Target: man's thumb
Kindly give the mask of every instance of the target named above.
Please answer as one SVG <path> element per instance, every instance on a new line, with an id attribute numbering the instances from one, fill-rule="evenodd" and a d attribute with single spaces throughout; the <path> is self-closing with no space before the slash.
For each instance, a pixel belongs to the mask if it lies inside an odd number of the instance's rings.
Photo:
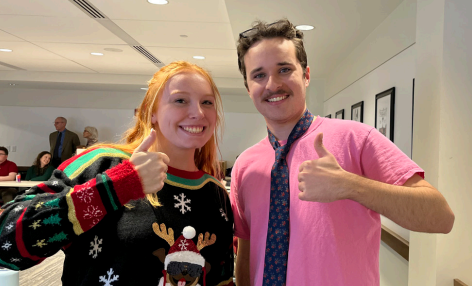
<path id="1" fill-rule="evenodd" d="M 146 137 L 140 145 L 135 149 L 134 153 L 139 152 L 147 152 L 154 144 L 157 138 L 156 131 L 153 129 L 151 129 L 151 132 L 148 137 Z"/>
<path id="2" fill-rule="evenodd" d="M 327 156 L 330 154 L 328 150 L 324 147 L 323 142 L 323 133 L 319 133 L 316 137 L 314 142 L 314 146 L 315 150 L 320 158 Z"/>

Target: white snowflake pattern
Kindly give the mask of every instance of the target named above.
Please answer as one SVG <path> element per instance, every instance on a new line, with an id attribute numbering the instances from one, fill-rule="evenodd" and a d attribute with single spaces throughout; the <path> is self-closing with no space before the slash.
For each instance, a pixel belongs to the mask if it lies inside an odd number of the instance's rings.
<path id="1" fill-rule="evenodd" d="M 190 244 L 188 244 L 186 239 L 185 239 L 181 241 L 179 245 L 180 249 L 182 250 L 180 251 L 187 250 L 187 246 Z"/>
<path id="2" fill-rule="evenodd" d="M 90 247 L 91 245 L 92 249 L 90 249 L 89 255 L 93 255 L 92 257 L 95 259 L 98 255 L 99 251 L 100 253 L 102 249 L 100 246 L 102 243 L 103 239 L 98 239 L 98 236 L 95 236 L 94 241 L 90 242 Z"/>
<path id="3" fill-rule="evenodd" d="M 99 210 L 97 206 L 90 205 L 86 208 L 88 209 L 84 211 L 84 219 L 91 220 L 92 220 L 91 225 L 91 227 L 95 226 L 100 220 L 100 217 L 103 216 L 103 212 L 100 210 Z"/>
<path id="4" fill-rule="evenodd" d="M 14 208 L 14 211 L 17 213 L 21 211 L 22 209 L 23 211 L 23 206 L 22 205 L 18 205 L 18 206 Z"/>
<path id="5" fill-rule="evenodd" d="M 188 211 L 191 211 L 191 207 L 186 204 L 191 204 L 191 200 L 189 199 L 184 199 L 187 197 L 182 193 L 178 196 L 174 195 L 174 199 L 178 201 L 179 202 L 174 204 L 175 208 L 179 208 L 180 206 L 180 210 L 179 211 L 183 214 L 184 214 Z"/>
<path id="6" fill-rule="evenodd" d="M 7 230 L 11 230 L 14 226 L 14 223 L 12 222 L 11 222 L 5 227 Z"/>
<path id="7" fill-rule="evenodd" d="M 109 272 L 108 270 L 107 272 L 108 276 L 106 278 L 105 274 L 104 276 L 99 276 L 99 282 L 101 282 L 106 283 L 102 286 L 114 286 L 110 283 L 117 281 L 118 281 L 119 275 L 114 275 L 112 278 L 113 272 L 114 274 L 113 268 L 110 268 Z"/>
<path id="8" fill-rule="evenodd" d="M 85 189 L 84 189 L 79 192 L 77 192 L 77 196 L 82 202 L 89 203 L 92 201 L 94 192 L 92 186 L 91 188 L 88 184 Z"/>
<path id="9" fill-rule="evenodd" d="M 8 241 L 6 241 L 2 246 L 3 249 L 5 250 L 9 250 L 11 248 L 12 244 Z"/>
<path id="10" fill-rule="evenodd" d="M 21 260 L 20 258 L 11 258 L 11 260 L 9 260 L 13 263 L 22 261 Z"/>
<path id="11" fill-rule="evenodd" d="M 58 181 L 53 181 L 52 184 L 54 186 L 58 186 L 59 185 Z"/>
<path id="12" fill-rule="evenodd" d="M 227 215 L 221 207 L 220 210 L 221 216 L 225 218 L 225 221 L 228 221 L 228 219 Z"/>

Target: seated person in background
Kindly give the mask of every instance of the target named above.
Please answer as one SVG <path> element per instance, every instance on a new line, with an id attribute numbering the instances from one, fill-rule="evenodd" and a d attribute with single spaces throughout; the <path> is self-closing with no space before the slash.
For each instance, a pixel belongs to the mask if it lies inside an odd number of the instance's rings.
<path id="1" fill-rule="evenodd" d="M 27 174 L 25 180 L 36 181 L 47 181 L 51 176 L 54 170 L 54 167 L 50 164 L 51 162 L 51 153 L 47 151 L 43 151 L 38 155 L 32 166 L 28 169 Z"/>
<path id="2" fill-rule="evenodd" d="M 0 147 L 0 181 L 15 181 L 16 176 L 18 172 L 17 164 L 8 160 L 8 149 L 4 147 Z M 17 190 L 15 188 L 1 187 L 0 192 L 3 202 L 6 203 L 12 200 L 16 194 Z"/>
<path id="3" fill-rule="evenodd" d="M 84 128 L 83 137 L 87 139 L 87 142 L 85 147 L 87 147 L 87 148 L 97 143 L 98 141 L 98 130 L 94 127 L 88 126 Z"/>

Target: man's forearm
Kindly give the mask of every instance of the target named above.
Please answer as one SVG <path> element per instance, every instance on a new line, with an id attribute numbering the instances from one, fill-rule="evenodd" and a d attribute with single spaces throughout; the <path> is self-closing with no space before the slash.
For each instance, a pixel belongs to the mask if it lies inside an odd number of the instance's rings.
<path id="1" fill-rule="evenodd" d="M 16 172 L 14 175 L 2 176 L 0 176 L 0 181 L 14 181 L 16 176 Z"/>
<path id="2" fill-rule="evenodd" d="M 238 254 L 236 260 L 236 267 L 235 271 L 236 283 L 239 286 L 251 286 L 250 281 L 250 245 L 249 240 L 238 239 Z"/>
<path id="3" fill-rule="evenodd" d="M 362 177 L 353 174 L 348 189 L 348 197 L 353 200 L 376 212 L 385 216 L 404 228 L 414 231 L 434 233 L 447 233 L 451 231 L 454 221 L 454 215 L 452 211 L 441 193 L 417 175 L 413 176 L 402 186 L 397 186 L 375 181 Z"/>

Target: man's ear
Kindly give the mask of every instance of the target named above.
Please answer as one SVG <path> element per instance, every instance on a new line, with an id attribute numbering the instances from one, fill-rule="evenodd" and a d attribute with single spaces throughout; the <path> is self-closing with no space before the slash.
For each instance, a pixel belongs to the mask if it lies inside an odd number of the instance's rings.
<path id="1" fill-rule="evenodd" d="M 305 74 L 305 86 L 308 87 L 310 82 L 310 68 L 311 67 L 307 66 Z"/>

